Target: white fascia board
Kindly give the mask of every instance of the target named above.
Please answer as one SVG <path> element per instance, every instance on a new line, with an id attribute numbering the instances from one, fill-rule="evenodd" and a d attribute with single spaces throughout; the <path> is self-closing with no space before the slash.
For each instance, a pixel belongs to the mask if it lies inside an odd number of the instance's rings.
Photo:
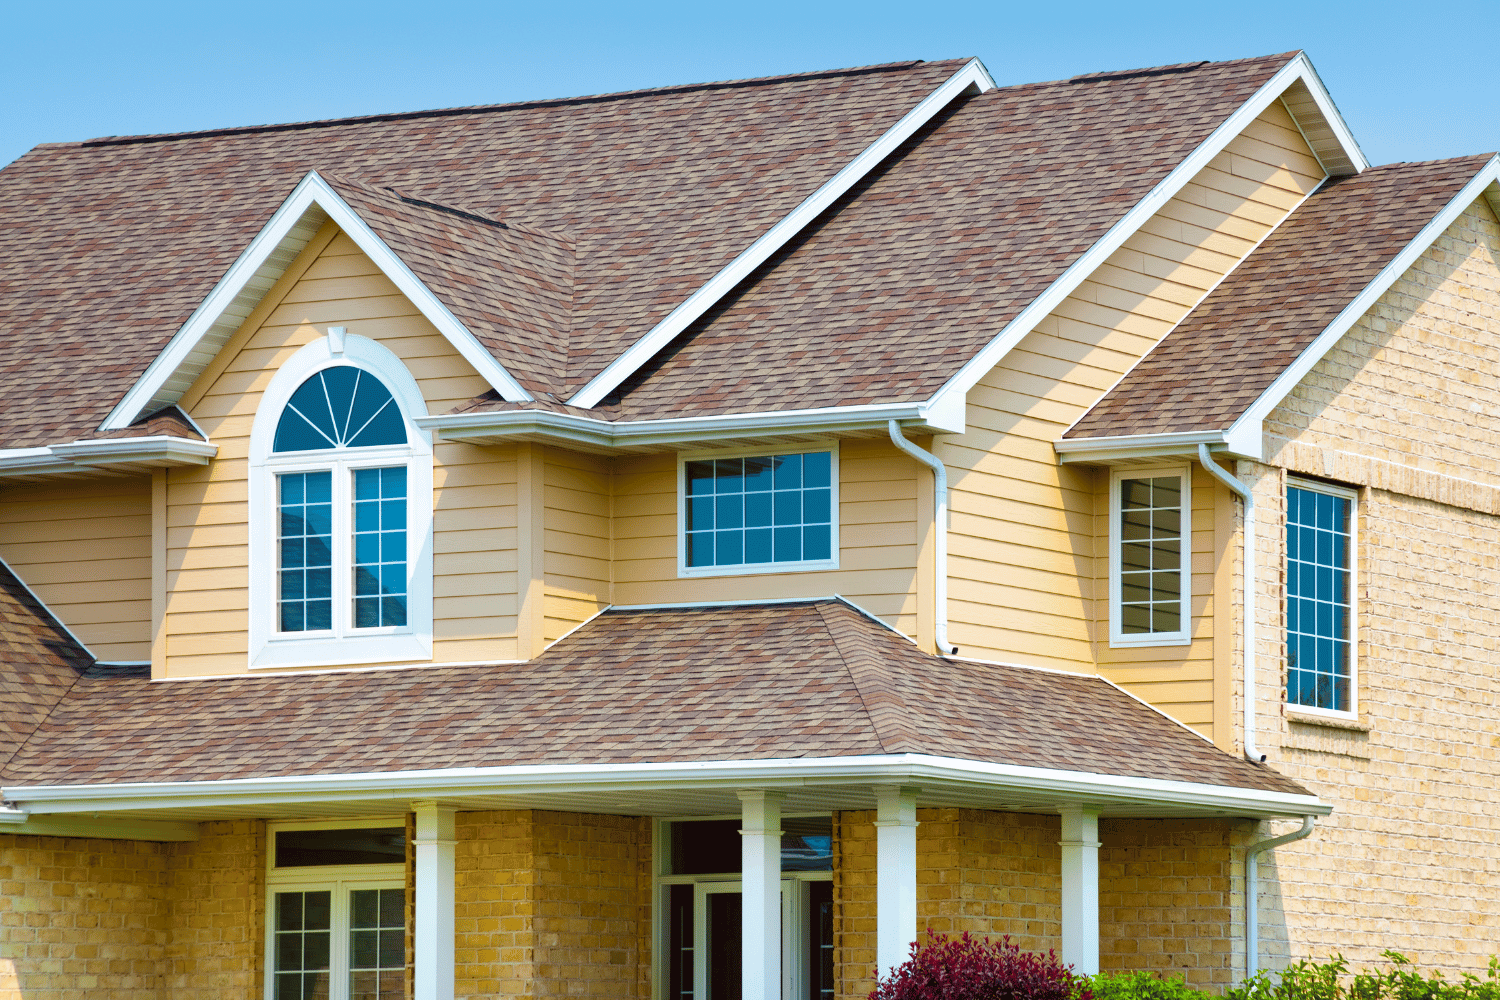
<path id="1" fill-rule="evenodd" d="M 1487 195 L 1487 189 L 1500 182 L 1500 155 L 1491 158 L 1461 190 L 1345 308 L 1273 382 L 1223 435 L 1231 452 L 1259 460 L 1263 457 L 1262 422 L 1344 335 L 1475 201 Z"/>
<path id="2" fill-rule="evenodd" d="M 1315 796 L 1187 782 L 976 762 L 923 754 L 653 764 L 490 767 L 215 781 L 63 786 L 9 786 L 2 790 L 6 799 L 37 814 L 263 805 L 360 800 L 408 801 L 412 798 L 657 790 L 666 789 L 808 788 L 823 785 L 917 783 L 935 792 L 942 786 L 1046 794 L 1060 802 L 1081 802 L 1104 808 L 1158 806 L 1246 816 L 1328 815 L 1333 808 Z"/>
<path id="3" fill-rule="evenodd" d="M 572 405 L 590 409 L 658 353 L 666 345 L 796 235 L 962 93 L 972 90 L 982 93 L 997 87 L 981 61 L 974 58 L 925 98 L 906 115 L 673 310 L 652 329 L 606 367 L 568 401 Z"/>
<path id="4" fill-rule="evenodd" d="M 1051 313 L 1210 162 L 1257 117 L 1299 79 L 1317 96 L 1321 94 L 1342 141 L 1348 133 L 1305 55 L 1299 53 L 1230 116 L 1151 191 L 1009 323 L 932 397 L 931 404 L 935 409 L 961 404 L 967 394 L 1005 355 Z M 1367 163 L 1349 135 L 1346 150 L 1356 164 Z"/>
<path id="5" fill-rule="evenodd" d="M 1225 431 L 1166 433 L 1082 439 L 1058 439 L 1053 442 L 1054 449 L 1062 463 L 1105 463 L 1148 458 L 1196 455 L 1199 443 L 1222 446 L 1225 438 Z"/>
<path id="6" fill-rule="evenodd" d="M 228 271 L 103 422 L 101 430 L 121 430 L 139 418 L 174 372 L 181 367 L 270 255 L 314 205 L 322 209 L 454 346 L 487 382 L 508 401 L 529 401 L 531 397 L 452 313 L 315 171 L 309 171 Z"/>
<path id="7" fill-rule="evenodd" d="M 534 434 L 542 434 L 603 449 L 701 442 L 735 437 L 797 433 L 831 433 L 884 428 L 890 419 L 946 432 L 962 432 L 962 425 L 955 429 L 943 419 L 952 414 L 935 413 L 927 403 L 898 403 L 635 421 L 610 421 L 550 411 L 528 410 L 449 414 L 415 418 L 418 426 L 439 432 L 445 440 L 488 440 Z"/>
<path id="8" fill-rule="evenodd" d="M 1318 109 L 1357 173 L 1363 173 L 1370 165 L 1347 123 L 1339 111 L 1331 95 L 1305 53 L 1299 53 L 1293 62 L 1305 68 L 1301 79 L 1307 87 Z M 1297 123 L 1300 132 L 1303 124 Z"/>

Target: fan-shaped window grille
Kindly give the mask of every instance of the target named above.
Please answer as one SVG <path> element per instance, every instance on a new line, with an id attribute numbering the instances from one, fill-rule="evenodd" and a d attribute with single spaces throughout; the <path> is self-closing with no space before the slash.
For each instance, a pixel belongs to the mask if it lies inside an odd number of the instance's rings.
<path id="1" fill-rule="evenodd" d="M 407 443 L 405 422 L 392 394 L 378 378 L 351 365 L 323 369 L 309 378 L 292 395 L 278 423 L 273 445 L 273 453 Z"/>

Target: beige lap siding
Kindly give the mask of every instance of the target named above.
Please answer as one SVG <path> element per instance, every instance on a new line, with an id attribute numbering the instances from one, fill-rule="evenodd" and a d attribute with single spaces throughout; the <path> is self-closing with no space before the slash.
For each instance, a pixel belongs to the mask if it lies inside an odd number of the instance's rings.
<path id="1" fill-rule="evenodd" d="M 151 634 L 151 485 L 148 477 L 134 477 L 47 484 L 9 484 L 0 489 L 0 556 L 74 634 L 103 661 L 149 661 Z"/>
<path id="2" fill-rule="evenodd" d="M 929 525 L 918 520 L 919 490 L 931 493 L 931 475 L 887 440 L 851 439 L 840 442 L 839 466 L 840 570 L 678 578 L 678 478 L 676 454 L 616 459 L 614 511 L 615 604 L 631 604 L 795 598 L 841 594 L 908 635 L 916 636 L 918 586 L 927 587 L 917 570 L 918 545 Z"/>
<path id="3" fill-rule="evenodd" d="M 967 434 L 939 439 L 938 451 L 950 468 L 952 504 L 950 637 L 965 655 L 1068 669 L 1106 669 L 1115 679 L 1208 733 L 1212 726 L 1210 622 L 1196 622 L 1192 657 L 1206 665 L 1184 675 L 1179 653 L 1169 651 L 1160 671 L 1142 673 L 1139 654 L 1109 650 L 1101 623 L 1108 590 L 1095 560 L 1107 554 L 1100 528 L 1108 474 L 1058 465 L 1052 444 L 1323 178 L 1322 170 L 1283 107 L 1274 103 L 1082 284 L 969 393 Z M 1207 590 L 1215 569 L 1200 562 L 1216 545 L 1206 536 L 1195 536 L 1195 607 L 1203 617 L 1211 605 Z M 1201 507 L 1194 530 L 1212 532 Z"/>
<path id="4" fill-rule="evenodd" d="M 544 558 L 543 636 L 549 641 L 556 639 L 610 604 L 611 590 L 611 518 L 613 495 L 610 459 L 548 447 L 543 454 Z"/>
<path id="5" fill-rule="evenodd" d="M 167 531 L 166 674 L 172 676 L 237 673 L 247 670 L 248 584 L 248 457 L 250 432 L 262 393 L 279 367 L 301 347 L 323 336 L 331 324 L 378 342 L 400 357 L 415 378 L 431 413 L 444 413 L 488 388 L 476 372 L 355 245 L 330 225 L 317 236 L 183 399 L 184 406 L 219 448 L 219 458 L 207 469 L 172 469 L 167 474 Z M 516 608 L 516 473 L 514 450 L 438 442 L 434 449 L 434 660 L 508 659 L 515 655 Z"/>

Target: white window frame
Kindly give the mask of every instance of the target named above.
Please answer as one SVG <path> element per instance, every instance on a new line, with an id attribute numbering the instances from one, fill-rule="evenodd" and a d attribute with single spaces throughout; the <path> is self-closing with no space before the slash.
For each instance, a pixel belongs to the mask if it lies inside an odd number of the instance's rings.
<path id="1" fill-rule="evenodd" d="M 1359 615 L 1358 596 L 1359 574 L 1359 491 L 1353 488 L 1289 476 L 1285 480 L 1283 495 L 1284 512 L 1289 509 L 1289 490 L 1295 488 L 1339 497 L 1349 501 L 1349 603 L 1348 626 L 1349 672 L 1349 711 L 1340 711 L 1299 704 L 1290 700 L 1289 687 L 1285 687 L 1287 708 L 1297 713 L 1343 720 L 1357 720 L 1360 710 L 1358 691 L 1359 665 Z M 1287 517 L 1283 515 L 1282 540 L 1282 564 L 1284 585 L 1282 607 L 1283 647 L 1289 656 L 1287 625 L 1287 603 L 1290 599 L 1290 580 L 1289 551 L 1286 541 L 1290 525 Z"/>
<path id="2" fill-rule="evenodd" d="M 824 442 L 783 447 L 771 446 L 725 450 L 679 452 L 677 464 L 677 541 L 679 578 L 760 575 L 835 570 L 840 569 L 840 468 L 838 440 L 829 440 Z M 830 453 L 830 558 L 826 560 L 806 560 L 794 562 L 771 562 L 732 566 L 690 567 L 687 558 L 687 518 L 686 465 L 694 461 L 818 453 Z"/>
<path id="3" fill-rule="evenodd" d="M 414 378 L 397 356 L 373 340 L 348 333 L 338 351 L 327 336 L 302 347 L 276 372 L 261 399 L 251 433 L 249 472 L 249 667 L 303 667 L 431 660 L 432 652 L 432 444 L 430 434 L 416 425 L 413 418 L 427 415 L 427 407 Z M 407 467 L 407 626 L 354 629 L 351 625 L 350 565 L 352 541 L 351 473 L 357 468 Z M 279 632 L 277 577 L 279 534 L 278 474 L 326 470 L 333 471 L 333 573 L 334 629 L 314 632 Z M 405 421 L 408 444 L 280 454 L 272 452 L 276 428 L 291 394 L 318 371 L 349 364 L 377 376 L 391 393 Z"/>
<path id="4" fill-rule="evenodd" d="M 264 999 L 274 1000 L 275 980 L 276 916 L 275 897 L 278 892 L 330 891 L 333 899 L 330 924 L 329 1000 L 348 1000 L 350 916 L 346 902 L 351 889 L 369 889 L 406 888 L 406 867 L 404 863 L 330 866 L 303 866 L 281 869 L 275 866 L 276 832 L 291 830 L 352 829 L 406 827 L 405 817 L 396 818 L 272 823 L 267 826 L 264 939 Z"/>
<path id="5" fill-rule="evenodd" d="M 1192 586 L 1193 513 L 1191 489 L 1191 465 L 1170 465 L 1116 468 L 1112 470 L 1109 489 L 1109 615 L 1110 647 L 1124 648 L 1190 645 L 1193 625 L 1192 606 L 1193 597 Z M 1123 632 L 1121 620 L 1121 499 L 1120 482 L 1125 479 L 1159 478 L 1176 475 L 1182 484 L 1182 554 L 1180 572 L 1182 603 L 1181 627 L 1178 631 L 1139 634 Z"/>

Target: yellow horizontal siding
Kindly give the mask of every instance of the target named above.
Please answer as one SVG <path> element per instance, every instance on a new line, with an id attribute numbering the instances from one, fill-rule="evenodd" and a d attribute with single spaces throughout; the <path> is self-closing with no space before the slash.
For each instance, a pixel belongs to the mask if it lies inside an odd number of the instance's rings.
<path id="1" fill-rule="evenodd" d="M 145 661 L 150 659 L 151 605 L 151 486 L 146 476 L 61 484 L 14 484 L 0 488 L 0 556 L 52 611 L 96 656 L 105 661 Z"/>

